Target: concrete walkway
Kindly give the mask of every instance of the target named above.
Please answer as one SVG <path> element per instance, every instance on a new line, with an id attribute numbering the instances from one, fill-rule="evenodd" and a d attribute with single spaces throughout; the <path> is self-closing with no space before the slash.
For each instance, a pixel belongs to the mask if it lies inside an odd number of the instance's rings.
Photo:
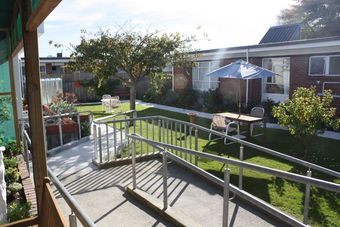
<path id="1" fill-rule="evenodd" d="M 212 118 L 212 114 L 211 113 L 201 112 L 198 111 L 181 108 L 164 105 L 159 104 L 142 102 L 143 101 L 138 100 L 136 103 L 136 104 L 148 107 L 151 107 L 159 109 L 166 110 L 174 112 L 187 114 L 191 112 L 192 112 L 196 113 L 198 117 L 210 119 Z M 329 131 L 325 131 L 325 132 L 319 135 L 321 137 L 338 140 L 340 140 L 340 134 L 339 132 Z M 267 128 L 280 129 L 287 130 L 287 128 L 285 127 L 283 127 L 277 124 L 271 123 L 267 123 Z"/>
<path id="2" fill-rule="evenodd" d="M 129 195 L 125 191 L 125 187 L 132 184 L 131 168 L 130 164 L 113 168 L 99 170 L 92 164 L 91 160 L 93 156 L 93 141 L 91 140 L 72 148 L 48 157 L 48 165 L 61 181 L 93 221 L 99 226 L 173 226 L 168 222 Z M 196 175 L 170 162 L 168 168 L 169 173 L 168 184 L 169 205 L 174 208 L 183 215 L 190 218 L 203 226 L 221 226 L 222 220 L 222 189 L 216 187 L 208 183 Z M 162 168 L 159 160 L 154 160 L 142 162 L 137 164 L 137 187 L 158 199 L 162 199 Z M 229 220 L 233 226 L 280 226 L 280 223 L 276 222 L 256 209 L 238 201 L 231 201 L 230 206 Z M 62 198 L 56 193 L 59 203 L 66 217 L 70 214 L 70 209 Z"/>

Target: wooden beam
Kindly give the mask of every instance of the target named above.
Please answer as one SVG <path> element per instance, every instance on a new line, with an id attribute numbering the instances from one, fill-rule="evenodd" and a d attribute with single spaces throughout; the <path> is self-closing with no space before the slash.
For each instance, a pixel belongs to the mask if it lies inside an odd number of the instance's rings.
<path id="1" fill-rule="evenodd" d="M 25 26 L 23 26 L 23 39 L 25 58 L 26 84 L 27 88 L 28 109 L 32 146 L 32 157 L 34 180 L 36 190 L 38 207 L 38 214 L 41 214 L 41 205 L 44 182 L 44 178 L 48 176 L 47 170 L 45 146 L 45 131 L 43 119 L 43 115 L 41 97 L 40 72 L 38 46 L 38 37 L 37 30 L 27 31 Z M 26 24 L 30 15 L 30 1 L 24 0 L 22 3 L 22 24 Z"/>
<path id="2" fill-rule="evenodd" d="M 8 32 L 10 30 L 7 28 L 0 28 L 0 32 Z"/>
<path id="3" fill-rule="evenodd" d="M 26 24 L 26 30 L 28 31 L 32 31 L 36 29 L 44 20 L 55 8 L 61 1 L 62 0 L 42 0 L 38 7 L 30 16 Z"/>
<path id="4" fill-rule="evenodd" d="M 9 65 L 10 74 L 11 90 L 12 102 L 14 118 L 14 123 L 16 138 L 17 144 L 19 144 L 20 143 L 21 135 L 19 128 L 18 114 L 17 105 L 17 100 L 15 84 L 14 72 L 13 63 L 13 57 L 9 57 L 8 59 Z"/>
<path id="5" fill-rule="evenodd" d="M 39 221 L 38 217 L 32 217 L 24 219 L 9 223 L 1 225 L 3 227 L 21 227 L 34 226 L 38 224 L 39 222 Z"/>

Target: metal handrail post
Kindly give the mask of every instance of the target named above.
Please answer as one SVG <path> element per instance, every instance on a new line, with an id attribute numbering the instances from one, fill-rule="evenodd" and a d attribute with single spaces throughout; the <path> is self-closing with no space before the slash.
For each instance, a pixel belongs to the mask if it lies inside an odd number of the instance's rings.
<path id="1" fill-rule="evenodd" d="M 98 126 L 98 138 L 99 152 L 99 156 L 100 162 L 101 164 L 103 160 L 102 149 L 102 143 L 101 132 L 101 128 L 102 127 Z"/>
<path id="2" fill-rule="evenodd" d="M 198 151 L 198 130 L 199 129 L 195 128 L 195 149 L 194 147 L 195 151 Z M 198 163 L 198 157 L 199 156 L 195 155 L 195 164 L 197 167 Z"/>
<path id="3" fill-rule="evenodd" d="M 241 189 L 242 191 L 243 185 L 243 167 L 239 167 L 239 189 Z M 244 155 L 244 148 L 242 144 L 241 143 L 240 150 L 240 161 L 243 161 Z"/>
<path id="4" fill-rule="evenodd" d="M 107 150 L 106 148 L 107 152 L 107 161 L 111 160 L 110 159 L 110 153 L 109 149 L 110 147 L 109 138 L 109 134 L 108 123 L 105 123 L 106 133 L 106 140 Z"/>
<path id="5" fill-rule="evenodd" d="M 311 186 L 310 184 L 306 184 L 305 194 L 304 207 L 304 213 L 303 222 L 304 224 L 308 224 L 308 210 L 310 198 L 310 192 Z M 310 171 L 309 169 L 307 172 L 307 177 L 311 177 L 312 173 L 311 169 Z"/>
<path id="6" fill-rule="evenodd" d="M 132 173 L 133 189 L 136 189 L 136 140 L 133 140 L 132 143 Z"/>
<path id="7" fill-rule="evenodd" d="M 71 209 L 71 214 L 69 216 L 69 226 L 72 227 L 77 227 L 77 220 L 76 216 L 72 210 Z"/>
<path id="8" fill-rule="evenodd" d="M 95 159 L 96 161 L 98 158 L 98 151 L 97 136 L 97 128 L 96 124 L 93 124 L 93 133 L 94 147 L 95 153 L 94 151 Z"/>
<path id="9" fill-rule="evenodd" d="M 163 208 L 165 211 L 168 207 L 168 196 L 167 187 L 168 189 L 167 181 L 167 177 L 168 173 L 167 168 L 167 151 L 165 150 L 163 150 Z"/>
<path id="10" fill-rule="evenodd" d="M 80 115 L 78 112 L 77 115 L 78 129 L 79 139 L 83 138 L 82 137 L 81 132 L 81 128 Z"/>
<path id="11" fill-rule="evenodd" d="M 58 122 L 59 134 L 60 146 L 64 145 L 63 144 L 63 140 L 62 125 L 62 121 L 60 113 L 58 117 Z"/>
<path id="12" fill-rule="evenodd" d="M 230 170 L 229 168 L 225 168 L 224 171 L 224 193 L 223 200 L 223 227 L 227 227 L 228 225 L 229 206 L 229 192 L 230 174 Z"/>

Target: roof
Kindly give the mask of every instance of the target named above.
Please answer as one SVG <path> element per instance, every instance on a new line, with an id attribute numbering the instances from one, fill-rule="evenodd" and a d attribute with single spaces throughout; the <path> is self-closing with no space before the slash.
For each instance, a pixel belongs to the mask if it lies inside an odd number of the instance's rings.
<path id="1" fill-rule="evenodd" d="M 211 49 L 196 51 L 191 52 L 192 54 L 199 53 L 203 54 L 207 53 L 224 52 L 239 50 L 243 50 L 257 48 L 266 48 L 270 47 L 287 46 L 292 45 L 307 44 L 311 44 L 316 43 L 314 44 L 332 41 L 338 41 L 340 40 L 340 36 L 334 36 L 332 37 L 318 38 L 289 41 L 272 43 L 265 43 L 253 45 L 249 45 L 232 47 L 223 48 Z"/>
<path id="2" fill-rule="evenodd" d="M 260 44 L 265 43 L 272 43 L 289 41 L 298 40 L 300 39 L 300 32 L 301 28 L 300 24 L 287 24 L 289 25 L 284 25 L 274 26 L 270 27 L 266 34 L 265 34 L 260 42 Z"/>

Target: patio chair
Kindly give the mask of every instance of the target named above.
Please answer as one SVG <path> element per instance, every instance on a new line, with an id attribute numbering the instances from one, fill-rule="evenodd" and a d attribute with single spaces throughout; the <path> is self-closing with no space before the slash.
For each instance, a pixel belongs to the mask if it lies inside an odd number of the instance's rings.
<path id="1" fill-rule="evenodd" d="M 109 106 L 110 104 L 110 108 L 114 108 L 118 106 L 120 103 L 119 96 L 114 96 L 110 99 Z"/>
<path id="2" fill-rule="evenodd" d="M 251 116 L 263 118 L 265 113 L 265 112 L 264 108 L 260 107 L 253 107 L 251 110 L 250 114 Z M 263 135 L 263 133 L 254 135 L 253 134 L 254 127 L 263 127 L 264 125 L 264 123 L 262 122 L 255 122 L 257 123 L 252 123 L 250 126 L 250 135 L 253 136 L 258 136 Z"/>
<path id="3" fill-rule="evenodd" d="M 106 111 L 108 111 L 110 108 L 110 103 L 111 95 L 107 94 L 104 94 L 102 97 L 101 101 L 102 103 L 102 109 Z"/>
<path id="4" fill-rule="evenodd" d="M 222 131 L 227 135 L 232 132 L 237 132 L 237 135 L 235 136 L 240 136 L 239 125 L 237 122 L 231 121 L 231 122 L 226 121 L 225 117 L 217 115 L 214 114 L 212 117 L 212 121 L 210 129 L 213 130 Z M 227 146 L 227 144 L 231 144 L 232 142 L 231 143 L 227 143 L 227 138 L 224 138 L 224 142 Z M 211 141 L 212 134 L 210 132 L 209 135 L 209 140 Z"/>

